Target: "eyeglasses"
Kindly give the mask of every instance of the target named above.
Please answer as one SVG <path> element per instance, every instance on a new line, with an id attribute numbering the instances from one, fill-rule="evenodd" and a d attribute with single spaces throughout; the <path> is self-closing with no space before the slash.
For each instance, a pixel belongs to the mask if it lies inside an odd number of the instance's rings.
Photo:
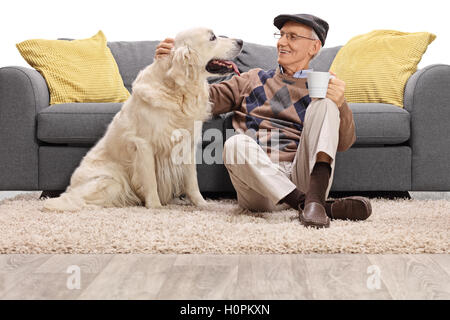
<path id="1" fill-rule="evenodd" d="M 311 40 L 317 40 L 315 39 L 314 39 L 299 35 L 293 33 L 289 33 L 281 32 L 279 33 L 274 33 L 274 37 L 277 39 L 281 39 L 282 37 L 286 35 L 287 40 L 290 41 L 295 41 L 300 39 L 303 38 Z"/>

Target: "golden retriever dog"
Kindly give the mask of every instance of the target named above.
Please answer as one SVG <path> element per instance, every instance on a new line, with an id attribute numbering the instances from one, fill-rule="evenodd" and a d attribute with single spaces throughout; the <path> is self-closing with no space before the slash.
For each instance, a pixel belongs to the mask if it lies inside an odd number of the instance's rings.
<path id="1" fill-rule="evenodd" d="M 206 202 L 199 191 L 194 153 L 195 146 L 194 131 L 194 122 L 206 120 L 210 113 L 210 107 L 207 77 L 217 74 L 237 72 L 237 66 L 230 61 L 238 55 L 242 48 L 242 40 L 216 37 L 211 30 L 204 28 L 196 28 L 179 33 L 175 38 L 174 48 L 168 56 L 156 60 L 140 72 L 132 85 L 132 94 L 124 104 L 120 112 L 116 114 L 104 135 L 92 149 L 88 152 L 72 175 L 70 185 L 60 197 L 44 200 L 43 210 L 58 211 L 76 211 L 84 207 L 125 207 L 145 204 L 146 208 L 154 208 L 170 203 L 172 199 L 185 194 L 193 205 L 204 206 Z M 172 152 L 179 142 L 180 136 L 173 133 L 181 131 L 190 133 L 190 161 L 175 161 Z"/>

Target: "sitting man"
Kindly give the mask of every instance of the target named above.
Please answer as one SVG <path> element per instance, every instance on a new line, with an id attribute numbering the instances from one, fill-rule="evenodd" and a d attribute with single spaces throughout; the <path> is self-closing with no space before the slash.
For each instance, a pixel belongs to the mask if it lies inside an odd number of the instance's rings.
<path id="1" fill-rule="evenodd" d="M 236 191 L 239 205 L 253 211 L 273 211 L 277 204 L 286 203 L 299 211 L 300 222 L 305 226 L 322 227 L 329 227 L 331 219 L 365 220 L 371 215 L 371 206 L 369 200 L 363 197 L 349 197 L 326 202 L 332 184 L 335 165 L 336 152 L 347 151 L 356 140 L 353 115 L 344 98 L 345 83 L 336 77 L 330 80 L 326 97 L 322 99 L 311 99 L 308 94 L 306 79 L 310 62 L 318 53 L 325 42 L 329 26 L 324 20 L 309 14 L 297 14 L 295 15 L 279 15 L 274 20 L 274 25 L 281 31 L 274 36 L 279 39 L 277 45 L 279 67 L 275 70 L 265 71 L 261 69 L 254 69 L 223 82 L 210 85 L 210 99 L 212 103 L 212 114 L 218 114 L 234 111 L 233 126 L 238 134 L 227 139 L 224 146 L 223 156 L 224 162 Z M 167 55 L 173 47 L 173 39 L 166 39 L 158 45 L 155 56 L 158 59 Z"/>

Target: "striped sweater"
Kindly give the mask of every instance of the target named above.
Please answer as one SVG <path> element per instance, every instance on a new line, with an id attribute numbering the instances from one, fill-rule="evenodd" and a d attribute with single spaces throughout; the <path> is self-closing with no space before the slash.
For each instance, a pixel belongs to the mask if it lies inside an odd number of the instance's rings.
<path id="1" fill-rule="evenodd" d="M 210 85 L 210 99 L 212 103 L 212 113 L 216 115 L 228 112 L 234 111 L 233 126 L 236 131 L 252 136 L 270 157 L 276 148 L 278 161 L 293 161 L 300 139 L 306 112 L 311 100 L 308 94 L 306 79 L 302 78 L 298 79 L 281 73 L 279 68 L 267 71 L 256 68 L 248 71 L 240 76 L 235 76 L 229 80 L 219 83 Z M 345 101 L 340 109 L 340 117 L 339 140 L 337 151 L 344 151 L 350 148 L 356 139 L 355 132 L 355 126 L 352 112 Z"/>

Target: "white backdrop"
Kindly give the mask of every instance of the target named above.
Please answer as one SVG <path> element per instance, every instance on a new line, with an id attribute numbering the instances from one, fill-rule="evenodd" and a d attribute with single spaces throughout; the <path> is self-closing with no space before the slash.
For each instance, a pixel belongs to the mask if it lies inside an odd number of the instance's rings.
<path id="1" fill-rule="evenodd" d="M 418 68 L 431 64 L 440 63 L 450 64 L 450 20 L 447 0 L 373 0 L 369 1 L 355 0 L 321 0 L 301 1 L 261 0 L 257 1 L 235 0 L 161 0 L 157 1 L 145 0 L 79 0 L 75 1 L 39 0 L 32 1 L 15 0 L 0 2 L 0 17 L 0 67 L 11 65 L 28 66 L 15 47 L 16 43 L 32 38 L 55 39 L 60 37 L 79 38 L 88 38 L 102 30 L 109 41 L 126 40 L 159 40 L 165 37 L 174 37 L 178 31 L 191 27 L 202 26 L 212 28 L 216 33 L 239 38 L 249 42 L 271 45 L 275 45 L 276 41 L 272 34 L 276 30 L 272 23 L 275 16 L 282 13 L 312 13 L 322 18 L 330 24 L 326 47 L 344 44 L 354 36 L 377 29 L 393 29 L 405 32 L 429 31 L 437 35 L 436 40 L 430 45 Z"/>

